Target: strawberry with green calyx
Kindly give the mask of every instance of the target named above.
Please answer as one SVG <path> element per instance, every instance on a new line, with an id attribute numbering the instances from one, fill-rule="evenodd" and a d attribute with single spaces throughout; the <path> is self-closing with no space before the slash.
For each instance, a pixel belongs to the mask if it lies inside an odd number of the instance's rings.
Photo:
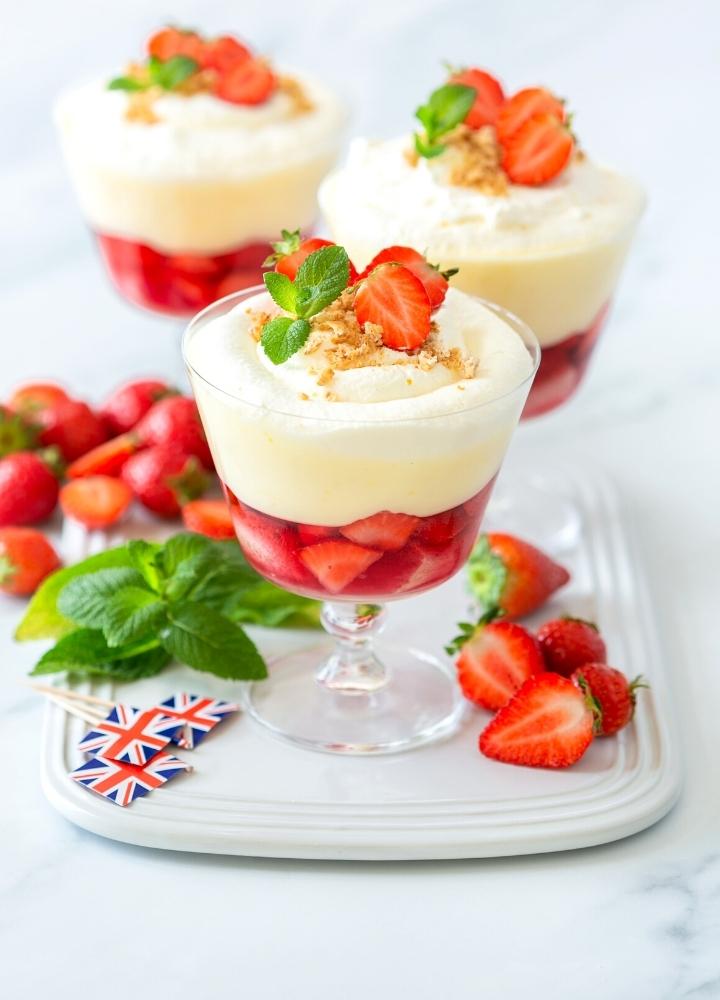
<path id="1" fill-rule="evenodd" d="M 587 695 L 591 695 L 599 709 L 595 730 L 596 735 L 605 736 L 614 734 L 629 724 L 634 715 L 636 704 L 636 693 L 638 689 L 649 687 L 640 675 L 630 682 L 619 670 L 601 662 L 588 663 L 572 672 L 571 680 Z"/>
<path id="2" fill-rule="evenodd" d="M 274 267 L 275 271 L 286 275 L 291 281 L 295 279 L 298 269 L 303 262 L 311 253 L 324 247 L 336 245 L 331 241 L 316 237 L 304 239 L 301 237 L 300 230 L 291 231 L 283 229 L 281 233 L 281 239 L 273 242 L 270 245 L 273 252 L 263 261 L 263 267 Z"/>
<path id="3" fill-rule="evenodd" d="M 564 616 L 544 623 L 537 632 L 537 637 L 546 665 L 546 669 L 569 677 L 575 670 L 591 662 L 604 662 L 606 657 L 606 645 L 595 623 L 568 616 Z"/>
<path id="4" fill-rule="evenodd" d="M 161 517 L 174 518 L 180 513 L 182 505 L 201 496 L 209 487 L 209 477 L 196 457 L 186 453 L 171 445 L 156 445 L 145 449 L 130 458 L 122 468 L 122 478 L 143 505 Z"/>
<path id="5" fill-rule="evenodd" d="M 26 596 L 33 593 L 44 579 L 60 566 L 60 559 L 52 546 L 42 533 L 34 529 L 22 527 L 0 527 L 0 592 L 18 596 Z"/>
<path id="6" fill-rule="evenodd" d="M 64 389 L 56 383 L 46 382 L 39 382 L 35 383 L 27 383 L 17 388 L 11 395 L 8 401 L 8 408 L 20 414 L 26 418 L 31 419 L 33 414 L 49 406 L 53 406 L 70 398 Z"/>
<path id="7" fill-rule="evenodd" d="M 365 278 L 380 265 L 386 263 L 393 263 L 400 264 L 412 272 L 423 285 L 430 301 L 432 309 L 439 307 L 444 300 L 447 292 L 449 279 L 459 272 L 456 268 L 441 271 L 438 265 L 432 264 L 421 254 L 413 248 L 404 246 L 391 246 L 382 250 L 373 258 L 357 280 Z"/>
<path id="8" fill-rule="evenodd" d="M 38 440 L 38 432 L 37 428 L 17 412 L 0 405 L 0 458 L 16 452 L 31 450 L 36 447 Z"/>
<path id="9" fill-rule="evenodd" d="M 502 619 L 502 612 L 495 607 L 481 617 L 477 624 L 459 623 L 460 633 L 445 649 L 450 654 L 459 650 L 460 654 L 456 662 L 458 681 L 464 696 L 475 704 L 492 711 L 500 710 L 530 677 L 543 671 L 544 665 L 536 641 L 531 633 L 518 624 Z"/>
<path id="10" fill-rule="evenodd" d="M 512 535 L 501 533 L 490 533 L 481 535 L 468 561 L 467 570 L 470 588 L 483 607 L 500 607 L 509 618 L 524 617 L 542 606 L 553 593 L 569 581 L 570 575 L 566 569 L 536 547 Z"/>
<path id="11" fill-rule="evenodd" d="M 84 402 L 74 399 L 65 399 L 38 412 L 36 420 L 40 430 L 39 440 L 45 447 L 54 446 L 58 449 L 66 462 L 72 462 L 92 449 L 103 443 L 107 438 L 105 427 L 99 416 Z"/>

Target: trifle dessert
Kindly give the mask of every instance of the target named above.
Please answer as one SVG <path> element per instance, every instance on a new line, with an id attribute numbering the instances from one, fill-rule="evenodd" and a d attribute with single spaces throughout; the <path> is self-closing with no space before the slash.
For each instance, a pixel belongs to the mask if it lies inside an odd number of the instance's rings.
<path id="1" fill-rule="evenodd" d="M 150 37 L 143 57 L 120 73 L 74 88 L 60 97 L 55 112 L 64 152 L 82 209 L 97 238 L 111 277 L 121 293 L 135 304 L 170 314 L 189 315 L 222 296 L 260 281 L 269 238 L 284 224 L 306 232 L 317 218 L 316 188 L 337 155 L 346 112 L 334 94 L 312 79 L 278 70 L 233 36 L 203 37 L 193 31 L 165 28 Z"/>
<path id="2" fill-rule="evenodd" d="M 565 401 L 579 385 L 606 315 L 624 260 L 644 204 L 644 195 L 636 182 L 588 158 L 574 133 L 574 124 L 564 102 L 545 88 L 532 87 L 508 96 L 494 77 L 481 69 L 455 70 L 416 112 L 420 127 L 416 133 L 384 141 L 355 140 L 346 165 L 325 179 L 320 192 L 321 207 L 333 238 L 345 246 L 357 264 L 363 267 L 391 237 L 424 252 L 445 269 L 457 268 L 453 286 L 496 302 L 524 319 L 539 338 L 543 359 L 524 416 L 543 414 Z"/>
<path id="3" fill-rule="evenodd" d="M 388 246 L 358 275 L 343 247 L 326 243 L 316 250 L 312 240 L 289 255 L 280 254 L 264 285 L 211 306 L 187 329 L 184 350 L 192 385 L 243 553 L 259 572 L 285 589 L 327 601 L 323 622 L 341 643 L 317 675 L 321 687 L 352 693 L 385 690 L 389 676 L 367 642 L 382 615 L 381 603 L 419 593 L 443 583 L 464 564 L 476 539 L 482 514 L 532 381 L 540 352 L 526 325 L 501 309 L 448 285 L 447 277 L 408 246 Z M 390 663 L 394 684 L 405 678 L 424 708 L 400 724 L 392 710 L 387 717 L 400 727 L 392 739 L 366 733 L 350 741 L 328 734 L 319 743 L 390 748 L 431 738 L 456 710 L 452 683 L 433 659 L 404 653 Z M 322 702 L 300 717 L 291 713 L 273 728 L 315 730 L 325 713 Z M 315 673 L 316 660 L 273 678 L 274 685 Z M 294 688 L 278 701 L 264 693 L 269 713 L 307 696 Z M 423 692 L 436 703 L 429 710 Z"/>

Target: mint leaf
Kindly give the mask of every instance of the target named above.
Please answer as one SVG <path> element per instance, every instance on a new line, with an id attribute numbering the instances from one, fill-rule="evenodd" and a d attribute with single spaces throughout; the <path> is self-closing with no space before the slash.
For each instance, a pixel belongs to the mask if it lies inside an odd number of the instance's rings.
<path id="1" fill-rule="evenodd" d="M 151 658 L 148 654 L 154 654 L 156 664 L 161 659 L 157 652 L 159 647 L 157 642 L 121 647 L 113 649 L 108 646 L 101 631 L 90 629 L 77 629 L 62 638 L 40 658 L 31 675 L 49 674 L 64 671 L 96 676 L 118 676 L 129 671 L 137 671 L 144 663 L 145 667 Z M 170 661 L 164 649 L 159 651 L 165 654 L 163 665 Z"/>
<path id="2" fill-rule="evenodd" d="M 229 596 L 223 608 L 223 614 L 239 623 L 255 624 L 267 627 L 279 627 L 316 628 L 320 626 L 321 603 L 313 599 L 291 594 L 267 581 L 260 579 L 255 584 L 239 593 Z"/>
<path id="3" fill-rule="evenodd" d="M 60 569 L 45 579 L 32 598 L 24 615 L 15 632 L 15 639 L 19 641 L 52 638 L 56 639 L 74 630 L 76 626 L 57 609 L 58 595 L 70 581 L 89 573 L 106 568 L 127 567 L 132 565 L 128 546 L 121 546 L 94 555 L 73 566 Z"/>
<path id="4" fill-rule="evenodd" d="M 145 589 L 144 579 L 137 570 L 130 568 L 110 568 L 87 574 L 66 584 L 58 596 L 57 606 L 60 613 L 77 624 L 90 628 L 103 628 L 108 600 L 119 591 L 126 587 L 131 587 Z"/>
<path id="5" fill-rule="evenodd" d="M 263 660 L 254 644 L 240 627 L 213 609 L 195 602 L 188 602 L 172 607 L 167 611 L 169 624 L 162 636 L 162 643 L 167 650 L 179 660 L 198 670 L 209 672 L 221 677 L 239 680 L 257 680 L 267 677 L 267 671 Z"/>
<path id="6" fill-rule="evenodd" d="M 334 245 L 321 248 L 308 256 L 299 267 L 295 280 L 297 291 L 297 316 L 307 319 L 315 315 L 335 300 L 347 287 L 349 280 L 349 262 L 347 253 L 343 247 Z"/>
<path id="7" fill-rule="evenodd" d="M 268 291 L 274 300 L 282 309 L 293 314 L 296 312 L 297 290 L 295 285 L 287 275 L 272 271 L 264 274 L 263 279 Z"/>
<path id="8" fill-rule="evenodd" d="M 419 156 L 429 159 L 437 156 L 444 152 L 447 147 L 441 144 L 429 144 L 416 132 L 414 136 L 415 149 Z"/>
<path id="9" fill-rule="evenodd" d="M 169 538 L 161 548 L 158 562 L 167 578 L 172 577 L 184 561 L 200 553 L 212 550 L 213 544 L 210 539 L 200 534 L 189 532 L 181 532 Z"/>
<path id="10" fill-rule="evenodd" d="M 415 148 L 419 155 L 426 157 L 438 156 L 444 149 L 443 145 L 438 145 L 437 140 L 465 120 L 476 98 L 475 88 L 459 84 L 447 84 L 432 92 L 426 104 L 417 109 L 415 115 L 424 127 L 425 136 L 415 136 Z"/>
<path id="11" fill-rule="evenodd" d="M 106 604 L 103 626 L 103 632 L 109 647 L 116 647 L 137 641 L 151 634 L 155 636 L 165 619 L 165 604 L 154 594 L 147 590 L 131 586 L 122 589 L 109 598 Z"/>
<path id="12" fill-rule="evenodd" d="M 147 84 L 131 77 L 124 76 L 112 79 L 108 84 L 108 90 L 120 90 L 130 92 L 135 92 L 147 89 Z"/>
<path id="13" fill-rule="evenodd" d="M 132 539 L 127 545 L 130 563 L 143 577 L 148 586 L 154 591 L 159 591 L 162 580 L 162 573 L 159 564 L 164 548 L 162 544 L 148 542 L 141 539 Z"/>
<path id="14" fill-rule="evenodd" d="M 163 61 L 152 55 L 148 61 L 148 69 L 151 82 L 167 90 L 173 90 L 199 69 L 199 65 L 197 61 L 187 56 L 177 55 Z"/>
<path id="15" fill-rule="evenodd" d="M 307 340 L 311 330 L 310 325 L 305 319 L 293 319 L 289 317 L 278 317 L 265 325 L 261 338 L 261 344 L 268 358 L 276 365 L 285 362 L 301 348 Z"/>

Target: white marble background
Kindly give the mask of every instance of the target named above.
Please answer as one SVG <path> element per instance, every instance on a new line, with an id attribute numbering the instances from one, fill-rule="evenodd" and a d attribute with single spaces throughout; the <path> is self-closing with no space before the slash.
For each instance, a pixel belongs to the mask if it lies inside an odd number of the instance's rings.
<path id="1" fill-rule="evenodd" d="M 720 553 L 718 448 L 720 341 L 718 322 L 719 7 L 714 1 L 654 2 L 647 0 L 506 0 L 502 2 L 421 0 L 194 2 L 56 0 L 12 5 L 6 0 L 1 38 L 0 321 L 4 349 L 0 393 L 27 376 L 64 377 L 77 392 L 97 396 L 126 375 L 154 371 L 180 377 L 177 328 L 121 304 L 104 282 L 63 173 L 50 121 L 50 103 L 58 88 L 76 77 L 120 67 L 152 27 L 166 18 L 212 29 L 235 28 L 276 57 L 322 74 L 355 104 L 355 129 L 387 135 L 408 125 L 412 109 L 437 81 L 439 59 L 475 63 L 498 69 L 510 87 L 546 82 L 571 99 L 577 130 L 591 154 L 620 164 L 646 181 L 651 202 L 616 309 L 586 387 L 566 411 L 524 430 L 520 444 L 541 455 L 578 454 L 605 467 L 619 481 L 650 579 L 674 683 L 688 775 L 683 799 L 671 815 L 651 830 L 619 844 L 569 854 L 485 862 L 353 865 L 258 861 L 154 852 L 103 841 L 70 826 L 46 805 L 37 782 L 41 706 L 19 686 L 33 651 L 13 648 L 3 627 L 0 692 L 0 750 L 3 776 L 0 825 L 0 993 L 12 1000 L 100 995 L 108 998 L 170 996 L 281 998 L 519 998 L 671 1000 L 720 997 L 720 673 L 716 615 Z M 7 600 L 0 610 L 6 626 L 19 609 Z"/>

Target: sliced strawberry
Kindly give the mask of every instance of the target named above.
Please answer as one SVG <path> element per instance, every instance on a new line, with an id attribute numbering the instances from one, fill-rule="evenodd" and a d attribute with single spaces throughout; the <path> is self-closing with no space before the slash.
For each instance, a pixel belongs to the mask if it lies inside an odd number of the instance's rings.
<path id="1" fill-rule="evenodd" d="M 546 670 L 558 673 L 568 677 L 577 669 L 590 662 L 604 662 L 606 658 L 606 645 L 595 624 L 581 619 L 566 617 L 545 622 L 537 632 L 537 637 L 546 665 Z"/>
<path id="2" fill-rule="evenodd" d="M 277 84 L 277 79 L 267 63 L 260 59 L 252 57 L 236 63 L 218 77 L 215 87 L 215 93 L 221 99 L 232 103 L 244 105 L 257 105 L 266 101 L 275 91 Z"/>
<path id="3" fill-rule="evenodd" d="M 460 535 L 441 547 L 432 547 L 411 541 L 403 551 L 410 554 L 412 550 L 417 549 L 421 557 L 420 562 L 399 590 L 405 594 L 416 593 L 442 583 L 459 570 L 467 557 L 470 545 L 464 543 L 464 535 Z"/>
<path id="4" fill-rule="evenodd" d="M 24 597 L 34 592 L 45 577 L 56 570 L 60 565 L 60 559 L 51 544 L 43 534 L 35 529 L 15 526 L 0 528 L 0 592 Z"/>
<path id="5" fill-rule="evenodd" d="M 221 36 L 205 41 L 200 61 L 203 67 L 214 69 L 221 73 L 225 73 L 236 65 L 252 57 L 251 50 L 232 36 Z"/>
<path id="6" fill-rule="evenodd" d="M 253 566 L 264 575 L 285 585 L 293 585 L 312 586 L 312 578 L 298 557 L 298 542 L 296 533 L 286 522 L 260 513 L 234 499 L 231 508 L 233 525 L 243 551 Z"/>
<path id="7" fill-rule="evenodd" d="M 586 664 L 572 673 L 572 679 L 585 694 L 589 693 L 598 705 L 600 716 L 596 723 L 596 735 L 606 736 L 614 734 L 629 724 L 634 715 L 636 703 L 636 690 L 647 685 L 640 676 L 630 681 L 618 670 L 602 662 Z"/>
<path id="8" fill-rule="evenodd" d="M 479 736 L 479 749 L 486 756 L 503 762 L 534 767 L 561 768 L 572 765 L 581 758 L 592 741 L 595 715 L 584 694 L 572 681 L 552 673 L 539 673 L 529 678 L 510 701 L 498 713 Z"/>
<path id="9" fill-rule="evenodd" d="M 569 581 L 570 575 L 566 569 L 537 548 L 514 536 L 502 533 L 490 533 L 481 535 L 470 558 L 468 569 L 472 589 L 486 608 L 499 607 L 509 618 L 519 618 L 531 613 L 543 605 L 554 592 Z"/>
<path id="10" fill-rule="evenodd" d="M 423 518 L 417 534 L 418 541 L 434 546 L 441 546 L 446 544 L 463 530 L 468 522 L 468 516 L 462 505 L 451 510 Z"/>
<path id="11" fill-rule="evenodd" d="M 566 113 L 564 103 L 545 88 L 527 88 L 518 92 L 505 102 L 498 113 L 496 124 L 498 141 L 504 146 L 532 116 L 539 114 L 552 114 L 561 122 L 566 121 Z"/>
<path id="12" fill-rule="evenodd" d="M 382 343 L 389 348 L 408 351 L 419 348 L 426 340 L 430 332 L 432 307 L 427 293 L 421 281 L 405 266 L 393 264 L 381 264 L 360 283 L 354 302 L 354 310 L 359 324 L 372 323 L 382 328 Z"/>
<path id="13" fill-rule="evenodd" d="M 30 417 L 38 411 L 65 401 L 70 398 L 64 389 L 57 383 L 43 382 L 41 383 L 29 383 L 21 386 L 12 393 L 7 404 L 9 409 L 26 417 Z"/>
<path id="14" fill-rule="evenodd" d="M 139 442 L 133 434 L 123 434 L 98 446 L 77 459 L 69 465 L 66 471 L 68 478 L 73 479 L 97 475 L 104 475 L 115 476 L 119 475 L 125 463 L 139 449 Z"/>
<path id="15" fill-rule="evenodd" d="M 360 545 L 384 551 L 393 551 L 402 548 L 406 543 L 420 522 L 420 518 L 412 515 L 400 514 L 383 511 L 363 519 L 358 520 L 340 529 L 340 533 L 346 538 Z"/>
<path id="16" fill-rule="evenodd" d="M 108 476 L 99 475 L 75 480 L 61 488 L 59 500 L 63 513 L 91 529 L 99 529 L 104 528 L 118 521 L 128 508 L 134 496 L 128 485 L 119 479 Z"/>
<path id="17" fill-rule="evenodd" d="M 297 529 L 300 542 L 301 545 L 310 545 L 336 535 L 338 531 L 336 528 L 318 525 L 306 524 L 298 524 Z"/>
<path id="18" fill-rule="evenodd" d="M 207 500 L 198 499 L 189 502 L 182 507 L 182 517 L 185 527 L 190 531 L 204 535 L 211 538 L 224 539 L 234 538 L 235 534 L 232 520 L 227 503 L 223 500 Z"/>
<path id="19" fill-rule="evenodd" d="M 332 539 L 301 549 L 299 555 L 303 563 L 317 579 L 326 591 L 334 594 L 342 591 L 375 562 L 380 559 L 382 554 L 342 539 Z"/>
<path id="20" fill-rule="evenodd" d="M 539 186 L 554 178 L 563 171 L 568 164 L 574 149 L 574 141 L 571 133 L 565 124 L 555 115 L 545 113 L 531 116 L 505 144 L 502 165 L 510 180 L 516 184 L 530 186 Z"/>
<path id="21" fill-rule="evenodd" d="M 412 582 L 421 571 L 426 562 L 426 554 L 421 547 L 411 542 L 398 551 L 382 553 L 382 558 L 375 562 L 357 579 L 353 582 L 352 591 L 354 596 L 378 599 L 405 593 L 412 588 Z"/>
<path id="22" fill-rule="evenodd" d="M 444 300 L 448 287 L 448 278 L 456 273 L 456 268 L 442 273 L 438 266 L 429 263 L 424 256 L 414 249 L 404 246 L 391 246 L 380 251 L 371 261 L 359 277 L 363 278 L 370 274 L 375 268 L 384 263 L 394 263 L 401 264 L 409 270 L 421 281 L 430 301 L 432 309 L 439 307 Z"/>
<path id="23" fill-rule="evenodd" d="M 472 87 L 477 91 L 475 101 L 464 121 L 469 128 L 477 129 L 485 125 L 493 125 L 504 102 L 505 96 L 501 85 L 497 79 L 488 73 L 478 68 L 469 68 L 453 75 L 449 82 Z"/>
<path id="24" fill-rule="evenodd" d="M 529 677 L 543 671 L 544 664 L 535 638 L 524 627 L 509 621 L 494 621 L 483 618 L 462 646 L 456 663 L 459 684 L 465 697 L 474 703 L 492 711 L 501 709 Z"/>
<path id="25" fill-rule="evenodd" d="M 186 56 L 202 63 L 204 44 L 197 32 L 170 27 L 166 27 L 152 35 L 148 41 L 147 46 L 148 54 L 164 62 L 176 56 Z"/>

